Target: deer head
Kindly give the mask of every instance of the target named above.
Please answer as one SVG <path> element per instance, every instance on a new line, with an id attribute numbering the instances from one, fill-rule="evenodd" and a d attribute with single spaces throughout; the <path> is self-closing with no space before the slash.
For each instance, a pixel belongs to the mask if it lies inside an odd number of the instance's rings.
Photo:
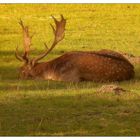
<path id="1" fill-rule="evenodd" d="M 50 53 L 57 44 L 58 43 L 64 38 L 64 34 L 66 22 L 66 18 L 65 20 L 62 14 L 61 16 L 61 20 L 60 21 L 56 20 L 56 18 L 52 16 L 53 20 L 54 20 L 55 24 L 56 27 L 55 27 L 51 24 L 50 24 L 52 28 L 54 35 L 54 39 L 52 44 L 50 48 L 47 47 L 46 43 L 44 43 L 44 44 L 46 48 L 46 50 L 41 54 L 36 57 L 31 59 L 30 57 L 29 59 L 30 48 L 32 44 L 31 43 L 31 42 L 33 35 L 30 35 L 29 32 L 29 27 L 24 25 L 22 20 L 19 21 L 19 23 L 22 29 L 23 33 L 23 43 L 24 51 L 23 55 L 20 55 L 18 51 L 18 45 L 15 52 L 15 54 L 16 58 L 20 61 L 25 63 L 23 65 L 20 69 L 20 78 L 29 78 L 33 76 L 33 70 L 37 63 L 46 56 Z"/>

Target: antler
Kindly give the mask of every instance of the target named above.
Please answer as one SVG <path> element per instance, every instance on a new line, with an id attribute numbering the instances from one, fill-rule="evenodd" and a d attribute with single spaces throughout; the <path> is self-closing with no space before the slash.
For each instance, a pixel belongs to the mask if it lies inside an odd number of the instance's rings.
<path id="1" fill-rule="evenodd" d="M 37 57 L 32 60 L 32 63 L 33 65 L 43 58 L 52 51 L 52 50 L 56 45 L 57 43 L 61 41 L 64 37 L 65 26 L 66 24 L 66 18 L 65 20 L 62 14 L 61 16 L 61 20 L 59 21 L 57 21 L 55 17 L 51 16 L 53 19 L 55 23 L 56 27 L 55 29 L 54 26 L 51 24 L 50 24 L 53 30 L 54 36 L 54 40 L 50 48 L 46 50 L 43 54 L 41 54 Z M 47 47 L 46 43 L 44 43 L 45 47 Z"/>
<path id="2" fill-rule="evenodd" d="M 23 57 L 19 55 L 18 50 L 18 45 L 15 52 L 15 56 L 19 61 L 23 61 Z"/>
<path id="3" fill-rule="evenodd" d="M 33 36 L 30 36 L 29 34 L 29 30 L 28 26 L 24 26 L 23 22 L 20 18 L 19 24 L 21 25 L 23 32 L 23 40 L 24 52 L 23 56 L 21 56 L 18 54 L 18 50 L 17 48 L 15 54 L 17 59 L 21 61 L 23 61 L 23 60 L 27 63 L 29 60 L 29 53 L 31 44 L 31 40 Z"/>

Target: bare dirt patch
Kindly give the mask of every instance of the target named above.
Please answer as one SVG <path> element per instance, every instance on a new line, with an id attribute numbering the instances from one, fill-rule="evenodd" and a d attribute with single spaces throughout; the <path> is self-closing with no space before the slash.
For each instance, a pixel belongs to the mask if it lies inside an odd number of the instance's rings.
<path id="1" fill-rule="evenodd" d="M 114 93 L 119 95 L 124 93 L 128 90 L 126 90 L 122 88 L 117 85 L 113 84 L 109 85 L 104 85 L 100 88 L 97 90 L 97 92 L 102 93 Z"/>

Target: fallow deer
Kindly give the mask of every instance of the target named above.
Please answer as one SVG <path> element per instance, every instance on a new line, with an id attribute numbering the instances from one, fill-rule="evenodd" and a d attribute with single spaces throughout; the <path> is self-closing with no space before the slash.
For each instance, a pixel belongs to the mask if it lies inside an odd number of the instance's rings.
<path id="1" fill-rule="evenodd" d="M 18 46 L 15 53 L 16 58 L 19 60 L 24 62 L 24 64 L 20 69 L 20 78 L 25 78 L 23 79 L 31 78 L 35 79 L 38 78 L 48 80 L 65 81 L 76 82 L 85 81 L 106 82 L 119 81 L 132 79 L 134 75 L 134 69 L 132 64 L 124 57 L 119 53 L 110 50 L 92 51 L 82 52 L 84 51 L 74 51 L 66 53 L 57 58 L 54 59 L 47 62 L 40 62 L 39 64 L 39 61 L 49 54 L 56 45 L 64 38 L 64 34 L 66 22 L 66 18 L 65 20 L 62 14 L 61 16 L 61 20 L 60 21 L 56 20 L 56 18 L 52 16 L 53 19 L 55 23 L 55 28 L 51 23 L 51 26 L 53 30 L 54 36 L 54 40 L 50 48 L 46 49 L 45 52 L 36 57 L 32 59 L 29 58 L 29 54 L 30 50 L 32 36 L 30 36 L 28 26 L 24 26 L 24 25 L 21 19 L 19 23 L 22 28 L 23 32 L 23 38 L 24 52 L 23 56 L 19 55 L 18 50 Z M 46 42 L 45 45 L 47 47 Z"/>

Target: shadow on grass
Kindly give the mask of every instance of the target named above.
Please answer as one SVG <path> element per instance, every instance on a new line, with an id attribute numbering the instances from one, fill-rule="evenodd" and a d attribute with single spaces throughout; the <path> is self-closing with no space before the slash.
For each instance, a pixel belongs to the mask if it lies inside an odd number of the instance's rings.
<path id="1" fill-rule="evenodd" d="M 18 76 L 18 69 L 14 66 L 8 65 L 10 66 L 6 65 L 8 66 L 0 66 L 0 79 L 3 80 L 16 80 Z"/>
<path id="2" fill-rule="evenodd" d="M 9 51 L 11 50 L 7 51 L 9 50 L 5 51 L 1 50 L 0 52 L 0 56 L 13 56 L 15 59 L 15 53 L 14 55 L 16 47 L 12 49 L 14 50 L 13 51 Z M 60 50 L 56 49 L 58 50 L 54 50 L 49 54 L 52 55 L 50 54 L 55 55 L 61 55 L 65 53 L 67 51 L 63 50 Z M 37 56 L 41 53 L 45 51 L 46 50 L 42 48 L 42 50 L 37 49 L 33 51 L 31 51 L 31 55 L 36 56 Z M 21 49 L 19 52 L 21 55 L 23 53 Z"/>
<path id="3" fill-rule="evenodd" d="M 9 91 L 7 92 L 14 91 L 40 91 L 57 90 L 61 90 L 65 89 L 63 90 L 72 89 L 70 90 L 75 89 L 87 89 L 96 88 L 100 86 L 100 84 L 99 83 L 89 82 L 82 82 L 78 83 L 66 82 L 55 81 L 47 80 L 2 80 L 4 81 L 0 83 L 0 90 L 4 92 Z"/>
<path id="4" fill-rule="evenodd" d="M 135 68 L 135 79 L 140 80 L 140 63 L 138 66 L 138 64 L 134 66 Z"/>
<path id="5" fill-rule="evenodd" d="M 112 96 L 110 96 L 111 98 L 106 97 L 106 95 L 99 96 L 94 94 L 86 94 L 67 96 L 47 96 L 49 95 L 39 96 L 27 94 L 23 96 L 21 92 L 21 94 L 13 95 L 7 99 L 7 97 L 1 101 L 0 111 L 1 112 L 0 119 L 1 126 L 0 129 L 0 135 L 3 136 L 5 135 L 10 136 L 29 136 L 39 135 L 37 136 L 43 135 L 47 136 L 56 135 L 66 135 L 73 136 L 71 135 L 84 136 L 82 135 L 89 136 L 128 136 L 132 135 L 135 136 L 140 134 L 140 127 L 138 122 L 140 121 L 140 112 L 139 108 L 140 104 L 139 100 L 135 99 L 128 100 L 129 102 L 124 99 Z"/>
<path id="6" fill-rule="evenodd" d="M 15 51 L 16 50 L 11 51 L 7 51 L 9 50 L 5 51 L 1 50 L 0 52 L 0 56 L 13 56 Z"/>

